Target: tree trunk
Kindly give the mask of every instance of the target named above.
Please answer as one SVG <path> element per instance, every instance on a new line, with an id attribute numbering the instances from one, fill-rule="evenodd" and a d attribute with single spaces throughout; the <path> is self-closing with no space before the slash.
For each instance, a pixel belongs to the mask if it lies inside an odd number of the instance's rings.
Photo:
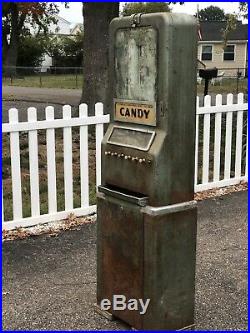
<path id="1" fill-rule="evenodd" d="M 3 64 L 3 71 L 5 76 L 7 77 L 11 77 L 16 76 L 16 71 L 17 53 L 17 44 L 15 44 L 11 43 L 5 51 L 4 53 Z"/>
<path id="2" fill-rule="evenodd" d="M 87 103 L 89 107 L 89 114 L 94 115 L 94 104 L 98 102 L 106 103 L 106 91 L 108 83 L 108 59 L 109 37 L 109 24 L 112 19 L 119 16 L 119 2 L 91 3 L 83 3 L 84 31 L 83 44 L 83 88 L 81 100 L 82 103 Z"/>
<path id="3" fill-rule="evenodd" d="M 18 9 L 16 4 L 12 3 L 11 6 L 11 27 L 10 40 L 8 44 L 7 37 L 8 36 L 2 36 L 4 37 L 3 50 L 3 57 L 4 75 L 9 77 L 11 76 L 15 76 L 16 74 L 16 65 L 17 59 L 18 45 L 19 37 L 18 16 Z"/>

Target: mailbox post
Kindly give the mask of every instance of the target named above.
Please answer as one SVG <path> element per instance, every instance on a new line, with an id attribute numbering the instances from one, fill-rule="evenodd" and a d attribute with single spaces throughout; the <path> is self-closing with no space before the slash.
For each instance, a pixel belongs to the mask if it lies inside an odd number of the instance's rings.
<path id="1" fill-rule="evenodd" d="M 102 185 L 98 188 L 97 211 L 98 234 L 97 249 L 97 306 L 104 313 L 119 318 L 136 329 L 149 330 L 177 330 L 192 327 L 194 322 L 196 231 L 197 210 L 194 198 L 194 165 L 196 89 L 197 23 L 193 17 L 184 14 L 156 13 L 114 19 L 110 26 L 110 49 L 109 60 L 110 72 L 108 106 L 111 116 L 111 121 L 102 143 Z M 115 295 L 123 295 L 128 300 L 135 299 L 150 300 L 147 310 L 143 315 L 139 310 L 124 309 L 118 310 L 112 307 L 105 312 L 101 307 L 103 299 L 107 299 L 112 303 Z"/>
<path id="2" fill-rule="evenodd" d="M 209 68 L 205 69 L 200 69 L 199 72 L 199 76 L 205 80 L 204 93 L 204 98 L 207 94 L 208 96 L 208 90 L 209 82 L 212 78 L 216 78 L 218 74 L 218 69 L 216 68 Z"/>

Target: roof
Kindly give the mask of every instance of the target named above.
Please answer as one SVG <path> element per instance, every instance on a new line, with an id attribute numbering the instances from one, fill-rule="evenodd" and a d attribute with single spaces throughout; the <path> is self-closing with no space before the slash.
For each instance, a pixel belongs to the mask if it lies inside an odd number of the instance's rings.
<path id="1" fill-rule="evenodd" d="M 222 31 L 225 29 L 226 25 L 226 21 L 201 21 L 200 24 L 200 28 L 202 39 L 202 41 L 222 41 L 223 39 L 223 35 Z M 248 40 L 248 24 L 242 24 L 242 22 L 241 21 L 237 21 L 237 26 L 235 30 L 230 32 L 228 36 L 228 41 L 233 40 Z"/>
<path id="2" fill-rule="evenodd" d="M 55 14 L 55 16 L 57 20 L 65 23 L 69 25 L 70 25 L 70 22 L 60 16 Z"/>
<path id="3" fill-rule="evenodd" d="M 74 34 L 75 30 L 80 29 L 78 30 L 83 30 L 83 23 L 74 23 L 73 25 L 72 23 L 71 29 L 71 33 Z"/>

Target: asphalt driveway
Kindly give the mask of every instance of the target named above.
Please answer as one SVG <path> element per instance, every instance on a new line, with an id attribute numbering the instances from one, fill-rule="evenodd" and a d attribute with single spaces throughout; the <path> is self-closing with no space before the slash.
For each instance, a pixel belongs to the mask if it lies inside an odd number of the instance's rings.
<path id="1" fill-rule="evenodd" d="M 92 308 L 95 301 L 96 279 L 96 224 L 88 224 L 80 227 L 76 230 L 64 232 L 55 237 L 43 236 L 35 237 L 23 240 L 3 242 L 3 330 L 126 330 L 126 326 L 119 322 L 110 322 L 96 314 Z M 196 290 L 196 330 L 247 330 L 247 192 L 239 192 L 218 198 L 206 200 L 199 203 L 198 214 L 198 236 Z"/>

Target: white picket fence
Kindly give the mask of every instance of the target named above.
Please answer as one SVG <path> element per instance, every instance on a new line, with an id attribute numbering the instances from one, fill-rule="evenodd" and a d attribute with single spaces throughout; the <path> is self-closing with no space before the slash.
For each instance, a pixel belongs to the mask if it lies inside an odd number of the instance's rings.
<path id="1" fill-rule="evenodd" d="M 203 107 L 199 107 L 199 97 L 197 97 L 196 126 L 196 143 L 195 166 L 195 192 L 202 191 L 214 188 L 227 186 L 236 184 L 242 181 L 247 181 L 248 177 L 248 167 L 247 162 L 248 158 L 248 132 L 247 130 L 245 141 L 245 156 L 243 156 L 243 116 L 244 112 L 248 111 L 248 103 L 244 103 L 244 96 L 242 92 L 237 95 L 237 103 L 233 104 L 233 94 L 228 94 L 226 104 L 222 105 L 222 95 L 216 95 L 216 101 L 214 106 L 211 105 L 211 96 L 205 96 Z M 232 150 L 233 128 L 233 114 L 236 113 L 235 155 L 235 163 L 232 167 Z M 198 177 L 200 148 L 199 135 L 201 128 L 203 133 L 202 140 L 203 141 L 202 148 L 201 165 L 202 175 L 200 183 L 198 182 L 199 176 Z M 224 113 L 225 115 L 225 144 L 223 157 L 221 153 L 222 145 L 222 119 Z M 212 143 L 211 136 L 211 116 L 214 115 L 214 139 Z M 214 147 L 213 156 L 209 156 L 211 151 L 210 146 L 213 142 Z M 224 170 L 221 170 L 221 162 L 224 161 Z M 202 124 L 199 117 L 203 116 L 203 122 Z M 213 163 L 212 172 L 210 166 L 211 162 Z M 230 176 L 233 170 L 234 176 Z"/>
<path id="2" fill-rule="evenodd" d="M 71 106 L 67 105 L 63 106 L 63 115 L 62 119 L 54 119 L 54 108 L 50 106 L 46 107 L 46 120 L 41 121 L 37 121 L 37 109 L 32 107 L 28 108 L 28 122 L 18 122 L 18 110 L 14 108 L 9 110 L 9 123 L 2 124 L 2 133 L 10 133 L 10 146 L 11 168 L 13 207 L 13 221 L 4 221 L 4 215 L 2 213 L 3 229 L 9 230 L 20 226 L 24 227 L 67 218 L 71 212 L 76 216 L 81 216 L 93 213 L 96 209 L 96 205 L 89 205 L 89 188 L 88 125 L 95 125 L 96 157 L 96 184 L 100 186 L 101 180 L 101 143 L 103 136 L 104 128 L 104 124 L 109 122 L 109 115 L 103 115 L 103 106 L 100 102 L 95 105 L 95 116 L 88 116 L 88 108 L 86 104 L 79 105 L 79 117 L 75 118 L 71 118 Z M 31 217 L 23 218 L 21 173 L 19 133 L 28 131 L 29 151 L 30 181 Z M 39 173 L 38 160 L 38 130 L 46 130 L 47 152 L 48 201 L 48 214 L 40 215 Z M 55 148 L 55 130 L 63 127 L 64 185 L 65 207 L 65 211 L 57 211 L 56 159 Z M 80 131 L 80 156 L 81 188 L 81 208 L 73 208 L 73 179 L 72 156 L 72 127 L 79 127 Z M 9 204 L 2 199 L 2 212 L 4 212 L 4 204 Z"/>
<path id="3" fill-rule="evenodd" d="M 109 115 L 103 115 L 103 106 L 100 102 L 95 105 L 95 116 L 88 116 L 88 108 L 86 104 L 79 105 L 79 117 L 71 118 L 71 107 L 67 105 L 63 106 L 63 119 L 54 119 L 54 107 L 48 106 L 45 111 L 46 120 L 37 121 L 37 108 L 28 108 L 28 122 L 18 122 L 18 110 L 14 108 L 9 110 L 9 123 L 2 124 L 2 133 L 9 133 L 10 149 L 12 190 L 13 220 L 4 222 L 4 213 L 2 213 L 3 229 L 8 230 L 18 227 L 24 227 L 67 218 L 70 213 L 79 216 L 87 215 L 96 211 L 96 205 L 89 205 L 89 160 L 88 137 L 88 125 L 95 125 L 96 157 L 96 185 L 101 184 L 101 143 L 104 131 L 104 124 L 109 122 Z M 233 94 L 228 94 L 226 105 L 222 105 L 222 95 L 216 95 L 216 106 L 211 106 L 211 96 L 206 96 L 203 107 L 199 107 L 199 99 L 197 98 L 196 147 L 195 176 L 195 191 L 200 191 L 216 187 L 226 186 L 238 183 L 242 181 L 247 181 L 247 165 L 242 168 L 243 111 L 247 111 L 247 104 L 243 100 L 243 94 L 239 94 L 237 104 L 233 104 Z M 30 194 L 31 216 L 23 219 L 20 149 L 19 134 L 28 131 L 30 182 Z M 46 130 L 47 162 L 48 199 L 48 214 L 40 214 L 39 172 L 38 137 L 38 130 Z M 56 161 L 56 150 L 55 131 L 58 127 L 63 129 L 64 185 L 65 210 L 58 211 L 57 202 Z M 72 127 L 79 127 L 80 151 L 80 169 L 81 207 L 73 208 L 73 193 L 72 134 Z M 231 177 L 232 122 L 234 112 L 237 112 L 236 150 L 235 167 L 235 175 Z M 223 113 L 226 113 L 226 126 L 224 175 L 220 172 L 221 157 L 221 130 Z M 215 122 L 213 172 L 212 180 L 209 167 L 210 157 L 209 153 L 211 141 L 210 122 L 212 113 L 215 115 Z M 203 134 L 202 156 L 200 157 L 199 132 L 202 128 Z M 202 159 L 202 176 L 199 183 L 199 158 Z M 9 205 L 2 198 L 2 204 Z M 202 125 L 200 117 L 204 117 Z M 1 211 L 4 212 L 4 206 Z"/>

